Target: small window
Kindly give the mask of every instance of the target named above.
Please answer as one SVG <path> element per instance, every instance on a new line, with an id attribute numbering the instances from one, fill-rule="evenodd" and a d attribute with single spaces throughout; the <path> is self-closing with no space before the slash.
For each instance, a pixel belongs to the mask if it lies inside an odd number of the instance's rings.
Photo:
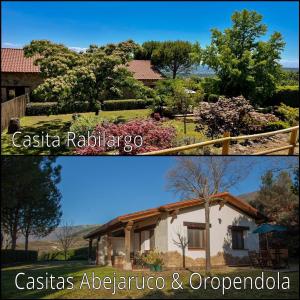
<path id="1" fill-rule="evenodd" d="M 205 247 L 205 229 L 197 228 L 193 228 L 189 227 L 187 228 L 188 232 L 188 249 L 204 249 Z"/>
<path id="2" fill-rule="evenodd" d="M 244 234 L 243 230 L 239 229 L 233 229 L 232 227 L 232 249 L 238 250 L 242 250 L 245 249 L 244 246 Z"/>

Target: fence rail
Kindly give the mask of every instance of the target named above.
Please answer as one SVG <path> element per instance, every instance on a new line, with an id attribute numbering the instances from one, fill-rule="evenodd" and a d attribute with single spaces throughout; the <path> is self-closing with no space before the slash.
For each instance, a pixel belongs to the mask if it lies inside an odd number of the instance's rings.
<path id="1" fill-rule="evenodd" d="M 139 155 L 160 155 L 177 154 L 184 151 L 194 149 L 199 149 L 211 145 L 218 143 L 218 144 L 222 143 L 222 155 L 230 155 L 230 141 L 251 140 L 259 138 L 274 136 L 280 134 L 291 133 L 288 145 L 275 148 L 251 154 L 252 155 L 263 155 L 271 153 L 280 152 L 278 151 L 288 150 L 288 155 L 293 155 L 295 151 L 295 148 L 299 146 L 297 143 L 298 136 L 299 126 L 295 126 L 289 128 L 275 131 L 258 134 L 238 136 L 236 137 L 231 137 L 229 133 L 225 132 L 223 137 L 218 139 L 187 145 L 156 151 L 144 153 Z"/>
<path id="2" fill-rule="evenodd" d="M 5 102 L 1 103 L 1 132 L 7 127 L 11 118 L 24 116 L 26 111 L 26 104 L 28 103 L 29 99 L 29 98 L 28 94 L 25 94 Z"/>

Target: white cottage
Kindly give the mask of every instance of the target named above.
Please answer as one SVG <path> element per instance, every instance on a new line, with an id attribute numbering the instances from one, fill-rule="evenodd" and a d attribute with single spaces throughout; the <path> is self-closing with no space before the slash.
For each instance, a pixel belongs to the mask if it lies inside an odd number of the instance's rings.
<path id="1" fill-rule="evenodd" d="M 186 267 L 193 267 L 205 265 L 205 224 L 204 199 L 194 199 L 168 204 L 155 208 L 120 216 L 103 225 L 85 236 L 89 241 L 90 259 L 99 265 L 110 265 L 127 269 L 132 269 L 135 264 L 135 254 L 155 249 L 163 254 L 165 268 L 182 268 L 182 249 L 177 245 L 178 234 L 188 240 L 188 245 L 186 249 Z M 253 207 L 242 200 L 224 191 L 211 197 L 210 210 L 211 261 L 212 265 L 239 265 L 248 263 L 248 250 L 259 250 L 259 236 L 252 233 L 258 223 L 263 222 L 266 218 Z M 96 248 L 96 253 L 91 250 Z"/>

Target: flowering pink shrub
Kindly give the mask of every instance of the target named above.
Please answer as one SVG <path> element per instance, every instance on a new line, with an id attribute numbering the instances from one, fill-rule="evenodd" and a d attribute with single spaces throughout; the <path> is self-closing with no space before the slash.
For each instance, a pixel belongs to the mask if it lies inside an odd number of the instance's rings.
<path id="1" fill-rule="evenodd" d="M 172 146 L 172 142 L 176 136 L 176 129 L 173 127 L 169 127 L 163 126 L 162 122 L 159 122 L 149 119 L 145 120 L 134 120 L 121 124 L 116 124 L 107 122 L 97 125 L 92 134 L 92 137 L 89 137 L 87 143 L 82 147 L 76 148 L 75 153 L 83 155 L 95 155 L 114 150 L 118 150 L 119 154 L 128 155 L 149 152 L 169 148 Z"/>

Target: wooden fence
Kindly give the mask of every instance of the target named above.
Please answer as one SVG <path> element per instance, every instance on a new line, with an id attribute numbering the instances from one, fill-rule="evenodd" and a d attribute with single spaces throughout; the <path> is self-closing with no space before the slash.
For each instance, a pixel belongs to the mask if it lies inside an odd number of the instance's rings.
<path id="1" fill-rule="evenodd" d="M 173 148 L 156 151 L 144 153 L 139 155 L 162 155 L 177 154 L 184 151 L 189 150 L 203 148 L 203 147 L 215 144 L 222 144 L 222 155 L 230 155 L 230 141 L 251 140 L 266 137 L 274 136 L 279 134 L 290 133 L 290 136 L 288 145 L 266 150 L 259 152 L 250 154 L 253 155 L 263 155 L 277 152 L 285 150 L 288 150 L 287 155 L 294 155 L 295 148 L 299 146 L 297 143 L 298 137 L 299 126 L 295 126 L 289 128 L 265 133 L 233 137 L 232 138 L 228 132 L 224 134 L 223 138 L 187 145 L 177 147 Z"/>
<path id="2" fill-rule="evenodd" d="M 5 102 L 1 103 L 1 132 L 7 127 L 11 118 L 24 116 L 26 111 L 26 105 L 29 101 L 29 95 L 25 94 Z"/>

